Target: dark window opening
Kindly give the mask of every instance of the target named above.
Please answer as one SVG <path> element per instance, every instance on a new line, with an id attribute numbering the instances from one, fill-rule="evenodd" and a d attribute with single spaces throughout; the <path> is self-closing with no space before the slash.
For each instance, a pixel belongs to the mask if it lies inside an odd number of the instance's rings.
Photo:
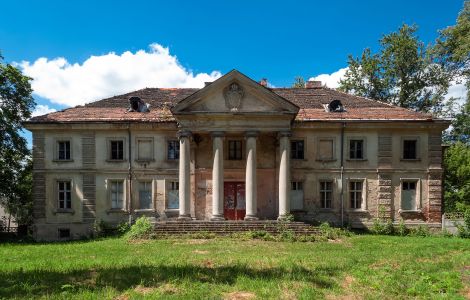
<path id="1" fill-rule="evenodd" d="M 362 190 L 363 186 L 361 181 L 352 181 L 349 186 L 350 192 L 350 205 L 352 209 L 360 209 L 362 204 Z"/>
<path id="2" fill-rule="evenodd" d="M 364 158 L 363 153 L 363 140 L 350 140 L 350 159 L 362 159 Z"/>
<path id="3" fill-rule="evenodd" d="M 240 140 L 230 140 L 228 141 L 229 149 L 229 160 L 241 160 L 242 158 L 242 141 Z"/>
<path id="4" fill-rule="evenodd" d="M 296 182 L 297 181 L 293 181 L 291 182 L 292 188 L 292 190 L 303 190 L 303 182 L 298 181 Z"/>
<path id="5" fill-rule="evenodd" d="M 169 160 L 175 160 L 179 159 L 180 146 L 179 141 L 175 140 L 171 140 L 173 141 L 168 141 L 167 156 Z"/>
<path id="6" fill-rule="evenodd" d="M 58 160 L 70 160 L 70 141 L 58 141 Z"/>
<path id="7" fill-rule="evenodd" d="M 304 142 L 303 140 L 299 140 L 297 141 L 291 141 L 291 158 L 294 159 L 304 159 Z"/>
<path id="8" fill-rule="evenodd" d="M 59 239 L 70 238 L 70 229 L 68 228 L 60 228 L 62 229 L 58 229 L 58 235 Z"/>
<path id="9" fill-rule="evenodd" d="M 417 157 L 417 141 L 415 140 L 404 140 L 403 143 L 403 158 L 406 159 L 416 159 Z"/>
<path id="10" fill-rule="evenodd" d="M 111 160 L 123 160 L 124 158 L 124 144 L 122 140 L 118 140 L 120 141 L 111 141 Z"/>
<path id="11" fill-rule="evenodd" d="M 416 190 L 416 182 L 412 181 L 405 181 L 401 184 L 403 185 L 402 189 L 405 190 Z"/>

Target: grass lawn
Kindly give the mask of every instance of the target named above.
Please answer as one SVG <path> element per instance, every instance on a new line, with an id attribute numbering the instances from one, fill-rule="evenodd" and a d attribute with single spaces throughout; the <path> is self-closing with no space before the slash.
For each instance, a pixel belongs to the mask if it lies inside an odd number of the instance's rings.
<path id="1" fill-rule="evenodd" d="M 314 298 L 339 299 L 370 298 L 390 299 L 403 298 L 433 298 L 470 299 L 470 240 L 436 237 L 399 237 L 359 235 L 332 242 L 294 243 L 251 240 L 246 241 L 224 238 L 205 240 L 182 239 L 145 241 L 129 243 L 123 238 L 114 238 L 92 241 L 44 244 L 0 244 L 0 298 L 127 299 L 141 298 L 226 299 L 252 299 L 259 298 L 310 299 Z"/>

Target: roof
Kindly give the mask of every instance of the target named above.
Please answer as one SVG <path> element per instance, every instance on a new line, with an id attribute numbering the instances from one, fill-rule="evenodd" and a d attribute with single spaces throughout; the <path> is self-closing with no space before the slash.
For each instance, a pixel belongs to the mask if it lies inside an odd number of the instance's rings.
<path id="1" fill-rule="evenodd" d="M 146 88 L 129 93 L 108 98 L 76 107 L 31 118 L 27 123 L 31 124 L 38 123 L 66 123 L 89 122 L 172 122 L 176 121 L 170 110 L 175 104 L 200 90 L 193 88 Z M 271 91 L 298 106 L 300 109 L 295 121 L 326 121 L 349 120 L 385 121 L 389 120 L 408 121 L 430 121 L 437 120 L 430 115 L 391 105 L 382 102 L 345 93 L 332 89 L 323 87 L 319 88 L 270 88 Z M 146 103 L 150 104 L 150 112 L 128 112 L 129 105 L 128 100 L 131 96 L 138 96 Z M 347 112 L 326 112 L 323 105 L 329 103 L 334 100 L 340 100 Z"/>

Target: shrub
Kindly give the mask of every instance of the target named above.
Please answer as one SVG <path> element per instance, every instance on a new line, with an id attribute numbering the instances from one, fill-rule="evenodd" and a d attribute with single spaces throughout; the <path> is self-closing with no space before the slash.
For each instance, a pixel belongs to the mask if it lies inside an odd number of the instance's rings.
<path id="1" fill-rule="evenodd" d="M 430 231 L 428 227 L 424 225 L 419 225 L 419 226 L 410 230 L 410 234 L 411 236 L 426 237 L 431 235 Z"/>
<path id="2" fill-rule="evenodd" d="M 292 242 L 296 241 L 297 239 L 295 234 L 292 230 L 288 229 L 289 230 L 284 230 L 279 233 L 278 238 L 279 241 Z"/>
<path id="3" fill-rule="evenodd" d="M 153 231 L 153 226 L 150 221 L 146 216 L 141 216 L 143 217 L 138 218 L 135 223 L 131 226 L 129 231 L 127 234 L 127 238 L 130 239 L 137 239 L 148 238 L 149 236 Z"/>
<path id="4" fill-rule="evenodd" d="M 339 228 L 332 227 L 328 222 L 322 222 L 319 227 L 322 237 L 326 240 L 332 240 L 337 239 L 343 236 L 351 236 L 351 232 L 347 230 Z"/>
<path id="5" fill-rule="evenodd" d="M 409 229 L 405 224 L 403 220 L 400 220 L 400 222 L 396 231 L 396 233 L 400 236 L 405 236 L 409 234 Z"/>
<path id="6" fill-rule="evenodd" d="M 390 220 L 385 221 L 385 220 L 379 218 L 375 218 L 377 219 L 374 219 L 373 224 L 371 228 L 371 232 L 374 234 L 379 235 L 393 235 L 394 233 L 394 227 L 392 221 Z"/>

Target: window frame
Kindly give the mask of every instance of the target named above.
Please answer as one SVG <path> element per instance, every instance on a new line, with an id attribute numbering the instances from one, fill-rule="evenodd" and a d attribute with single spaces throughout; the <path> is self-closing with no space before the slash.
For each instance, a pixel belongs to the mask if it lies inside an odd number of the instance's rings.
<path id="1" fill-rule="evenodd" d="M 420 138 L 417 136 L 405 136 L 401 137 L 401 149 L 400 159 L 403 161 L 420 161 L 421 159 L 420 150 L 421 152 L 420 142 Z M 415 146 L 415 158 L 405 158 L 405 141 L 415 141 L 416 145 Z"/>
<path id="2" fill-rule="evenodd" d="M 293 160 L 306 160 L 306 139 L 304 138 L 292 138 L 290 141 L 290 159 Z M 303 148 L 301 154 L 302 152 L 302 157 L 294 157 L 294 153 L 292 145 L 295 143 L 299 143 L 297 142 L 302 142 L 303 146 L 302 146 Z M 294 152 L 297 153 L 298 153 L 298 151 Z"/>
<path id="3" fill-rule="evenodd" d="M 154 138 L 152 137 L 136 137 L 136 156 L 135 161 L 140 162 L 147 162 L 154 161 L 155 159 L 155 155 Z M 141 158 L 140 155 L 140 142 L 150 142 L 150 157 L 148 158 Z"/>
<path id="4" fill-rule="evenodd" d="M 154 183 L 152 179 L 142 179 L 137 182 L 138 184 L 137 192 L 138 208 L 136 211 L 153 211 L 155 206 L 154 199 Z M 149 193 L 150 191 L 150 207 L 146 208 L 142 208 L 141 205 L 141 197 L 140 199 L 141 193 L 141 184 L 143 183 L 148 184 L 148 185 L 150 188 Z"/>
<path id="5" fill-rule="evenodd" d="M 56 162 L 72 162 L 73 160 L 73 155 L 72 148 L 73 150 L 72 138 L 67 137 L 61 138 L 63 137 L 59 137 L 54 139 L 54 154 L 53 161 Z M 68 142 L 69 144 L 69 158 L 67 159 L 60 159 L 59 152 L 60 148 L 59 143 L 63 143 L 61 142 Z"/>
<path id="6" fill-rule="evenodd" d="M 226 160 L 233 161 L 243 161 L 245 157 L 244 158 L 245 150 L 244 152 L 245 147 L 245 144 L 243 139 L 241 138 L 227 138 L 226 145 L 227 152 L 226 156 Z M 232 157 L 231 156 L 231 151 L 230 147 L 231 143 L 239 143 L 240 145 L 240 155 L 239 159 L 238 156 L 234 158 Z M 237 149 L 234 150 L 237 151 Z"/>
<path id="7" fill-rule="evenodd" d="M 291 187 L 290 191 L 291 195 L 290 196 L 291 206 L 291 210 L 294 211 L 302 211 L 305 209 L 305 205 L 304 201 L 305 201 L 304 182 L 303 180 L 294 180 L 296 181 L 291 181 Z M 301 207 L 297 208 L 292 208 L 292 199 L 294 199 L 294 193 L 298 192 L 300 191 L 302 192 Z"/>
<path id="8" fill-rule="evenodd" d="M 165 211 L 179 211 L 179 180 L 176 177 L 175 179 L 171 178 L 169 179 L 165 179 Z M 170 208 L 168 207 L 169 203 L 170 191 L 178 191 L 177 193 L 178 197 L 178 207 L 174 208 Z M 176 187 L 177 185 L 178 189 L 174 189 L 175 185 Z"/>
<path id="9" fill-rule="evenodd" d="M 353 211 L 367 211 L 367 179 L 365 178 L 348 178 L 347 185 L 348 197 L 348 201 L 349 205 L 348 206 L 348 210 Z M 351 183 L 353 183 L 354 182 L 359 182 L 363 185 L 360 191 L 361 193 L 361 203 L 360 207 L 354 208 L 352 207 L 351 202 L 351 193 L 355 191 L 357 192 L 360 190 L 351 190 Z"/>
<path id="10" fill-rule="evenodd" d="M 334 180 L 330 179 L 320 179 L 319 182 L 319 189 L 320 205 L 320 209 L 325 210 L 331 210 L 333 209 L 334 195 L 333 197 L 334 191 Z M 327 200 L 323 198 L 327 198 L 322 196 L 322 194 L 324 192 L 329 192 L 331 196 L 330 197 L 329 207 L 326 207 L 324 200 Z M 324 189 L 322 187 L 322 183 L 329 183 L 331 184 L 331 188 L 330 190 Z"/>
<path id="11" fill-rule="evenodd" d="M 178 139 L 172 138 L 167 138 L 165 143 L 166 147 L 165 151 L 166 155 L 166 160 L 169 161 L 178 161 L 180 156 L 180 142 Z M 175 143 L 176 147 L 175 150 L 177 154 L 177 157 L 173 158 L 171 158 L 169 154 L 170 154 L 169 149 L 170 151 L 170 145 L 171 143 Z"/>
<path id="12" fill-rule="evenodd" d="M 365 137 L 361 136 L 349 136 L 346 141 L 347 145 L 346 145 L 345 149 L 348 149 L 347 160 L 352 161 L 363 161 L 367 160 L 367 140 Z M 351 155 L 351 142 L 353 141 L 362 141 L 362 158 L 352 158 Z"/>
<path id="13" fill-rule="evenodd" d="M 421 179 L 419 178 L 400 178 L 400 204 L 399 202 L 400 207 L 399 211 L 400 213 L 413 212 L 421 212 L 422 204 L 422 198 L 421 200 L 422 190 Z M 406 182 L 411 183 L 411 182 L 415 183 L 415 199 L 414 208 L 410 209 L 403 209 L 403 191 L 404 183 L 408 183 Z"/>
<path id="14" fill-rule="evenodd" d="M 122 178 L 108 178 L 107 181 L 108 199 L 109 203 L 110 211 L 126 211 L 127 207 L 127 180 Z M 112 192 L 113 194 L 112 188 L 112 184 L 116 182 L 118 182 L 122 183 L 122 207 L 113 207 Z"/>
<path id="15" fill-rule="evenodd" d="M 107 154 L 106 161 L 109 162 L 126 162 L 127 160 L 127 149 L 126 151 L 127 143 L 127 139 L 123 137 L 109 137 L 111 138 L 107 138 Z M 121 159 L 112 159 L 112 142 L 119 142 L 117 141 L 121 141 L 123 145 L 123 149 L 122 154 L 123 158 Z"/>
<path id="16" fill-rule="evenodd" d="M 72 179 L 68 178 L 60 178 L 55 180 L 56 207 L 56 211 L 59 212 L 73 212 L 73 184 Z M 65 191 L 67 190 L 61 190 L 59 186 L 60 184 L 61 183 L 69 183 L 70 190 L 69 191 L 70 195 L 70 199 L 66 200 L 64 196 L 64 207 L 61 208 L 60 205 L 61 200 L 60 199 L 60 193 Z M 70 206 L 71 207 L 67 207 L 66 203 L 69 202 Z"/>
<path id="17" fill-rule="evenodd" d="M 316 141 L 317 147 L 316 160 L 322 162 L 332 162 L 337 160 L 336 157 L 336 139 L 337 138 L 328 136 L 322 137 L 324 136 L 320 137 L 317 137 Z M 330 158 L 324 158 L 320 157 L 320 145 L 321 141 L 331 141 L 332 147 L 332 157 Z"/>

